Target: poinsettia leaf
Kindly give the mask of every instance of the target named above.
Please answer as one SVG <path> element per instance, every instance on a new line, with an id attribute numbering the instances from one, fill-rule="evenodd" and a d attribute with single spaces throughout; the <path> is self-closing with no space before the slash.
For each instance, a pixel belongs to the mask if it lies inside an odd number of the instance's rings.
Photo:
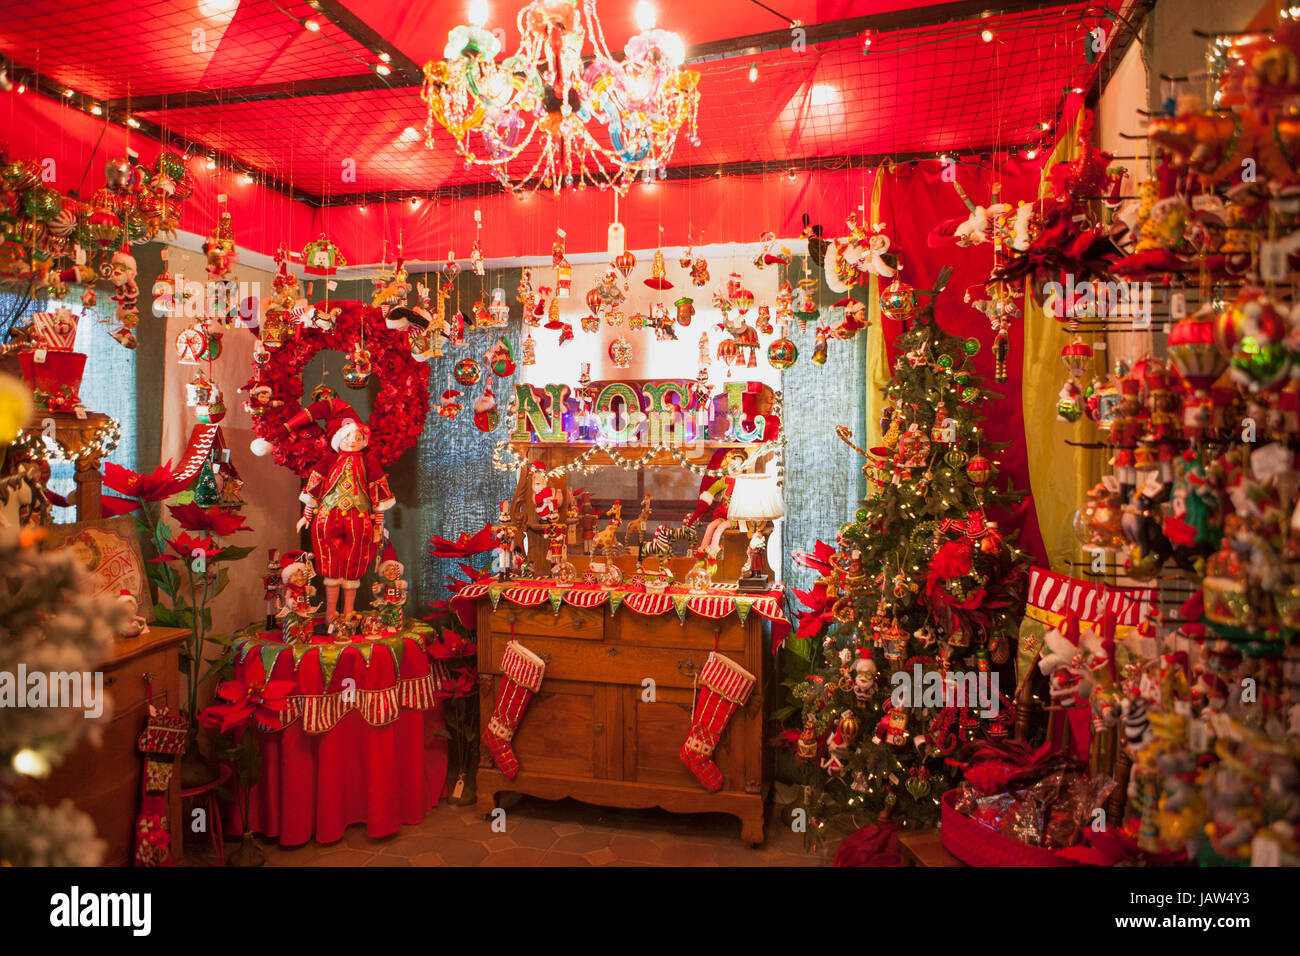
<path id="1" fill-rule="evenodd" d="M 256 548 L 252 546 L 231 546 L 222 547 L 215 556 L 209 559 L 209 563 L 214 563 L 224 561 L 236 561 L 241 560 L 251 554 Z"/>

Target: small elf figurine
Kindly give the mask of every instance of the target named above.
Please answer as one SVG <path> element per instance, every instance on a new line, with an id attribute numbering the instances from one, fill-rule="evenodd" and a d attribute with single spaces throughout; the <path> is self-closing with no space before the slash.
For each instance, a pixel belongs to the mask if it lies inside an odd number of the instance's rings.
<path id="1" fill-rule="evenodd" d="M 280 558 L 280 579 L 283 585 L 283 602 L 275 617 L 282 618 L 282 631 L 285 638 L 290 641 L 304 642 L 311 637 L 312 619 L 321 606 L 311 604 L 316 594 L 316 588 L 310 583 L 315 573 L 312 554 L 299 550 L 290 550 Z"/>
<path id="2" fill-rule="evenodd" d="M 280 574 L 280 563 L 278 557 L 278 549 L 268 549 L 268 560 L 263 578 L 266 607 L 266 615 L 265 624 L 268 631 L 275 630 L 277 616 L 280 609 L 280 589 L 282 584 Z"/>
<path id="3" fill-rule="evenodd" d="M 500 501 L 498 523 L 494 528 L 495 551 L 492 569 L 498 576 L 500 580 L 508 580 L 513 570 L 513 554 L 516 529 L 512 522 L 509 510 L 509 501 Z"/>
<path id="4" fill-rule="evenodd" d="M 396 503 L 378 459 L 369 449 L 370 431 L 350 406 L 337 397 L 315 401 L 284 424 L 289 433 L 315 419 L 321 419 L 334 454 L 314 467 L 299 498 L 304 506 L 297 530 L 310 526 L 312 542 L 325 583 L 325 605 L 331 633 L 351 621 L 360 580 L 374 560 L 383 534 L 384 512 Z"/>
<path id="5" fill-rule="evenodd" d="M 386 541 L 382 558 L 377 570 L 381 580 L 371 585 L 379 620 L 383 623 L 383 629 L 391 633 L 401 631 L 404 619 L 404 613 L 408 592 L 408 584 L 402 577 L 404 567 L 397 559 L 391 543 Z"/>
<path id="6" fill-rule="evenodd" d="M 438 411 L 439 417 L 450 420 L 454 420 L 463 408 L 463 404 L 457 401 L 463 393 L 456 389 L 450 387 L 442 393 Z"/>

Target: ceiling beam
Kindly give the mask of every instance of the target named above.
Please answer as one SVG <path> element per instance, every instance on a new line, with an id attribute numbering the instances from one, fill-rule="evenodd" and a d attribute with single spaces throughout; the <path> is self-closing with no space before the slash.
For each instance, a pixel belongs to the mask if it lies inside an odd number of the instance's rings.
<path id="1" fill-rule="evenodd" d="M 200 90 L 116 99 L 107 102 L 111 108 L 146 113 L 194 107 L 216 107 L 234 103 L 289 99 L 312 96 L 331 95 L 416 86 L 422 82 L 421 73 L 411 75 L 395 70 L 392 75 L 385 77 L 370 71 L 345 76 L 300 80 L 289 83 L 264 84 L 214 90 Z"/>

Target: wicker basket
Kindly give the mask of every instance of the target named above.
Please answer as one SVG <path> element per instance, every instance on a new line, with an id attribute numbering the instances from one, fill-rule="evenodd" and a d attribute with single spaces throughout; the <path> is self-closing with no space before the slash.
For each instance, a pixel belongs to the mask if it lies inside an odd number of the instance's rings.
<path id="1" fill-rule="evenodd" d="M 954 788 L 945 793 L 942 799 L 941 834 L 943 846 L 955 857 L 971 866 L 1020 867 L 1057 867 L 1082 865 L 1075 861 L 1061 856 L 1051 850 L 1026 845 L 1010 839 L 957 811 L 953 806 L 960 792 Z"/>

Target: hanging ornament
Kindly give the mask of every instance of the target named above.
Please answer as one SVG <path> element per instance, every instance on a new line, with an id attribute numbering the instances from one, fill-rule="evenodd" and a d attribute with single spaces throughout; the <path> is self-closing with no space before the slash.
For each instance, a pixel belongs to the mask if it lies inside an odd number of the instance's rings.
<path id="1" fill-rule="evenodd" d="M 208 380 L 203 372 L 199 371 L 193 379 L 186 384 L 186 404 L 190 407 L 196 407 L 210 404 L 216 387 Z"/>
<path id="2" fill-rule="evenodd" d="M 499 377 L 506 377 L 511 375 L 515 372 L 516 368 L 512 349 L 504 337 L 499 337 L 494 344 L 484 355 L 485 362 L 495 375 Z"/>
<path id="3" fill-rule="evenodd" d="M 306 244 L 302 252 L 302 257 L 305 272 L 310 275 L 331 276 L 337 273 L 337 269 L 347 264 L 338 246 L 322 232 L 320 237 Z"/>
<path id="4" fill-rule="evenodd" d="M 478 362 L 470 358 L 461 359 L 456 365 L 454 371 L 456 382 L 465 387 L 472 387 L 480 381 L 482 374 L 482 369 Z"/>
<path id="5" fill-rule="evenodd" d="M 793 317 L 793 290 L 789 280 L 782 282 L 775 299 L 775 318 L 778 323 L 788 323 Z"/>
<path id="6" fill-rule="evenodd" d="M 565 299 L 570 297 L 572 270 L 570 265 L 567 259 L 562 259 L 559 265 L 556 266 L 556 298 Z"/>
<path id="7" fill-rule="evenodd" d="M 180 331 L 175 340 L 175 350 L 180 364 L 191 365 L 198 365 L 216 356 L 210 354 L 209 335 L 205 327 L 201 322 Z M 219 354 L 219 338 L 217 351 Z"/>
<path id="8" fill-rule="evenodd" d="M 935 420 L 931 432 L 931 440 L 936 443 L 951 444 L 956 442 L 956 422 L 949 417 L 946 405 L 941 401 L 935 411 Z"/>
<path id="9" fill-rule="evenodd" d="M 628 250 L 616 257 L 613 264 L 615 268 L 626 282 L 636 265 L 637 261 L 635 255 Z"/>
<path id="10" fill-rule="evenodd" d="M 599 331 L 600 325 L 600 318 L 596 315 L 590 314 L 580 318 L 580 326 L 583 331 L 587 333 L 594 333 Z"/>
<path id="11" fill-rule="evenodd" d="M 966 463 L 966 474 L 970 481 L 979 488 L 984 485 L 993 477 L 993 466 L 989 459 L 978 453 Z"/>
<path id="12" fill-rule="evenodd" d="M 814 364 L 821 366 L 826 364 L 828 356 L 828 337 L 829 329 L 824 326 L 818 326 L 815 333 L 814 346 L 812 360 Z"/>
<path id="13" fill-rule="evenodd" d="M 455 419 L 464 406 L 457 400 L 464 394 L 452 387 L 449 380 L 448 387 L 441 395 L 438 412 L 439 417 L 450 421 Z"/>
<path id="14" fill-rule="evenodd" d="M 1091 345 L 1084 341 L 1082 337 L 1077 336 L 1061 350 L 1061 358 L 1071 379 L 1077 382 L 1082 380 L 1092 367 L 1094 356 L 1094 351 Z"/>
<path id="15" fill-rule="evenodd" d="M 775 368 L 782 370 L 789 368 L 798 360 L 798 350 L 794 342 L 788 338 L 788 327 L 783 324 L 781 328 L 781 335 L 769 345 L 767 353 L 769 363 Z"/>
<path id="16" fill-rule="evenodd" d="M 691 268 L 692 264 L 692 247 L 688 245 L 679 259 L 679 265 L 682 269 L 687 270 Z"/>
<path id="17" fill-rule="evenodd" d="M 605 301 L 599 289 L 594 287 L 587 293 L 585 300 L 588 308 L 593 315 L 598 315 L 604 306 Z"/>
<path id="18" fill-rule="evenodd" d="M 759 306 L 755 325 L 758 332 L 764 335 L 771 335 L 774 331 L 774 326 L 772 321 L 770 305 L 764 304 Z"/>
<path id="19" fill-rule="evenodd" d="M 606 324 L 611 328 L 622 328 L 626 323 L 626 316 L 620 309 L 611 309 L 605 314 Z"/>
<path id="20" fill-rule="evenodd" d="M 710 278 L 707 261 L 701 257 L 695 259 L 691 265 L 691 277 L 693 285 L 697 287 L 704 287 L 709 282 Z"/>
<path id="21" fill-rule="evenodd" d="M 696 311 L 693 303 L 693 299 L 689 297 L 681 297 L 674 303 L 676 310 L 676 322 L 683 327 L 688 327 L 691 323 Z"/>
<path id="22" fill-rule="evenodd" d="M 447 258 L 442 269 L 442 273 L 448 282 L 453 282 L 460 272 L 460 267 L 455 257 L 454 251 L 449 249 Z"/>
<path id="23" fill-rule="evenodd" d="M 216 384 L 211 384 L 205 401 L 199 402 L 195 407 L 197 420 L 203 424 L 216 424 L 222 421 L 226 416 L 227 410 L 221 389 Z"/>
<path id="24" fill-rule="evenodd" d="M 502 326 L 507 324 L 509 317 L 509 309 L 504 289 L 499 287 L 492 290 L 488 311 L 491 325 Z"/>
<path id="25" fill-rule="evenodd" d="M 621 335 L 608 346 L 608 354 L 614 367 L 620 370 L 624 370 L 630 367 L 633 355 L 633 347 L 626 337 Z"/>
<path id="26" fill-rule="evenodd" d="M 529 332 L 522 344 L 521 350 L 522 354 L 522 364 L 526 366 L 532 366 L 536 364 L 536 343 Z"/>
<path id="27" fill-rule="evenodd" d="M 652 260 L 652 276 L 644 281 L 644 285 L 659 291 L 673 288 L 673 283 L 666 278 L 666 267 L 665 258 L 661 249 L 657 249 Z"/>
<path id="28" fill-rule="evenodd" d="M 909 320 L 914 316 L 918 305 L 917 295 L 914 289 L 896 278 L 880 296 L 881 313 L 887 318 L 893 321 L 902 322 Z"/>
<path id="29" fill-rule="evenodd" d="M 348 387 L 356 389 L 363 388 L 367 385 L 372 371 L 372 361 L 370 351 L 365 348 L 364 344 L 359 342 L 354 347 L 343 369 L 344 382 Z"/>
<path id="30" fill-rule="evenodd" d="M 485 263 L 483 254 L 479 240 L 476 238 L 473 243 L 470 257 L 473 270 L 475 274 L 481 277 L 485 275 Z"/>
<path id="31" fill-rule="evenodd" d="M 901 467 L 908 468 L 924 467 L 928 462 L 931 446 L 931 440 L 919 427 L 916 423 L 912 423 L 907 430 L 900 435 L 895 456 L 895 463 Z"/>

